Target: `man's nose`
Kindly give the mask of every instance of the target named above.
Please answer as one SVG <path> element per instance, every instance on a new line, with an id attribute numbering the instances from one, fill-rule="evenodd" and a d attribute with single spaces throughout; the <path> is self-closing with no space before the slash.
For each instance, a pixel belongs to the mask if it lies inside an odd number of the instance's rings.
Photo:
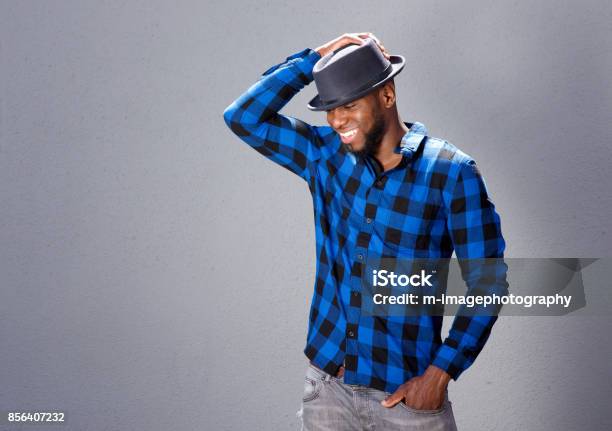
<path id="1" fill-rule="evenodd" d="M 330 112 L 328 116 L 328 121 L 329 123 L 334 129 L 339 130 L 343 128 L 347 121 L 347 119 L 346 115 L 341 114 L 337 111 L 339 110 L 335 110 Z"/>

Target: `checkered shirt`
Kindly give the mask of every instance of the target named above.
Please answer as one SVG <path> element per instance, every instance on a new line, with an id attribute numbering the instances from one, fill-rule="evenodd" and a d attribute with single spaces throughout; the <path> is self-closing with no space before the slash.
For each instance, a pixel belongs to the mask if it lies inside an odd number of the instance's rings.
<path id="1" fill-rule="evenodd" d="M 312 70 L 320 55 L 312 49 L 304 49 L 265 71 L 259 79 L 225 109 L 224 118 L 227 125 L 241 140 L 266 157 L 304 179 L 312 196 L 316 237 L 316 275 L 309 317 L 305 354 L 315 365 L 333 375 L 341 365 L 345 365 L 344 382 L 391 392 L 412 377 L 421 375 L 431 363 L 446 371 L 454 380 L 471 365 L 487 341 L 496 316 L 455 316 L 449 335 L 442 343 L 441 336 L 442 316 L 365 316 L 361 311 L 361 276 L 367 259 L 383 257 L 412 258 L 450 258 L 454 250 L 458 259 L 502 257 L 505 246 L 498 215 L 488 195 L 485 183 L 473 159 L 447 141 L 428 136 L 425 126 L 419 122 L 405 123 L 409 129 L 395 151 L 403 156 L 398 166 L 385 172 L 374 158 L 356 156 L 345 148 L 336 132 L 330 126 L 315 126 L 279 112 L 296 93 L 313 80 Z M 465 275 L 468 291 L 478 285 L 477 272 Z"/>

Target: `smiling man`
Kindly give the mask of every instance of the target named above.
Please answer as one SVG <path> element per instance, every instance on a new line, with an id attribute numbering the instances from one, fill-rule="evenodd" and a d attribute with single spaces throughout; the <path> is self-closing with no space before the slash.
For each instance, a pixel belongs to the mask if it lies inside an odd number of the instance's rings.
<path id="1" fill-rule="evenodd" d="M 394 77 L 407 65 L 403 56 L 391 55 L 372 33 L 345 34 L 313 50 L 305 49 L 266 71 L 260 79 L 225 109 L 224 119 L 234 133 L 257 151 L 306 180 L 313 199 L 316 240 L 317 268 L 304 353 L 309 359 L 300 414 L 304 430 L 400 430 L 413 429 L 452 430 L 456 428 L 446 386 L 472 364 L 487 340 L 496 316 L 456 316 L 447 338 L 441 342 L 442 316 L 373 316 L 362 313 L 362 277 L 367 260 L 379 257 L 412 258 L 450 258 L 454 251 L 459 259 L 503 257 L 504 245 L 499 219 L 474 160 L 447 141 L 428 136 L 424 124 L 403 122 L 397 111 Z M 328 126 L 314 126 L 279 112 L 298 91 L 314 80 L 319 94 L 307 105 L 310 110 L 325 111 Z M 475 272 L 465 274 L 469 291 L 477 289 L 479 274 Z"/>

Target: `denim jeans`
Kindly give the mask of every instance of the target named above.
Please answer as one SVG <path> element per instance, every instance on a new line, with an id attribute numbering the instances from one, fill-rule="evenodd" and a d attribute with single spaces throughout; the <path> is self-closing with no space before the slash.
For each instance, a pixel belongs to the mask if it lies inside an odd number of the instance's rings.
<path id="1" fill-rule="evenodd" d="M 344 431 L 361 430 L 365 431 L 394 430 L 439 430 L 448 431 L 456 429 L 451 403 L 446 395 L 442 407 L 438 410 L 415 410 L 401 402 L 390 408 L 383 407 L 380 402 L 390 394 L 383 391 L 356 385 L 345 384 L 342 378 L 332 376 L 314 366 L 309 364 L 305 376 L 302 406 L 297 415 L 302 420 L 302 431 Z"/>

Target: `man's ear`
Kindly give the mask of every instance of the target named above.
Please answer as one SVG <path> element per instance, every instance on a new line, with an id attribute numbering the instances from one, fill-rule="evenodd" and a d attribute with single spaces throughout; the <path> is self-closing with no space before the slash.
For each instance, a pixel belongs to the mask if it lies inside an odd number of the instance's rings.
<path id="1" fill-rule="evenodd" d="M 395 91 L 395 87 L 393 79 L 391 79 L 382 86 L 379 91 L 379 100 L 382 106 L 386 108 L 390 108 L 394 105 L 396 100 Z"/>

